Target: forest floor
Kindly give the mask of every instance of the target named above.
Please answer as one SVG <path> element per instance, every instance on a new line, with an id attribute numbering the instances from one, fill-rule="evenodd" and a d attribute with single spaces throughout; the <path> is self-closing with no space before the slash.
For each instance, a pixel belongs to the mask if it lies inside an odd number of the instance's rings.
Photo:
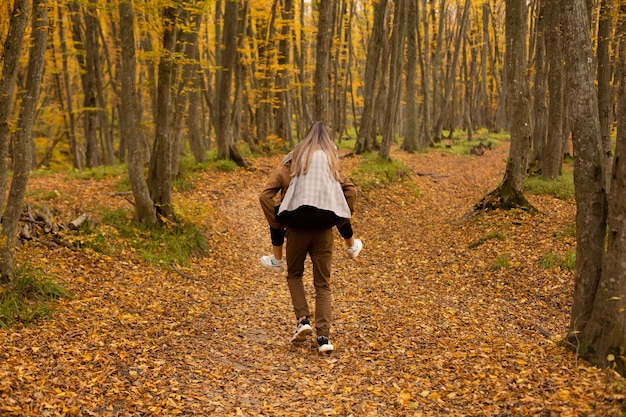
<path id="1" fill-rule="evenodd" d="M 626 382 L 612 371 L 593 368 L 557 342 L 567 333 L 573 288 L 573 271 L 557 266 L 541 266 L 543 256 L 561 259 L 574 249 L 574 203 L 545 196 L 526 196 L 539 211 L 535 215 L 519 210 L 468 215 L 473 205 L 498 185 L 503 176 L 508 150 L 503 144 L 479 157 L 432 152 L 411 155 L 395 151 L 392 156 L 404 162 L 412 171 L 402 182 L 361 192 L 353 223 L 356 236 L 363 239 L 364 249 L 356 260 L 348 259 L 338 233 L 333 266 L 334 320 L 331 339 L 337 350 L 330 355 L 318 354 L 313 341 L 293 346 L 289 342 L 295 323 L 284 275 L 264 271 L 258 259 L 270 251 L 269 234 L 257 197 L 281 156 L 250 159 L 251 168 L 228 173 L 209 170 L 198 175 L 191 190 L 175 194 L 177 209 L 204 229 L 210 243 L 209 254 L 178 270 L 150 266 L 129 246 L 109 257 L 89 250 L 54 249 L 31 243 L 19 251 L 19 256 L 59 277 L 74 297 L 58 301 L 53 317 L 29 326 L 0 331 L 0 416 L 155 416 L 170 415 L 223 416 L 614 416 L 626 414 Z M 59 198 L 38 203 L 56 207 L 58 218 L 69 221 L 79 213 L 97 213 L 102 206 L 132 208 L 122 196 L 111 196 L 120 178 L 77 180 L 60 173 L 31 178 L 29 201 L 55 193 Z M 348 156 L 340 161 L 345 172 L 350 173 L 359 160 Z M 313 306 L 310 263 L 305 273 L 306 288 Z"/>

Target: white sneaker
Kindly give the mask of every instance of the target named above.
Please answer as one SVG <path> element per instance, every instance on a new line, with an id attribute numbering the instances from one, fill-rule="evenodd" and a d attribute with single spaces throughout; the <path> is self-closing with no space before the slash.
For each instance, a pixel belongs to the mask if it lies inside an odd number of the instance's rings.
<path id="1" fill-rule="evenodd" d="M 326 352 L 330 352 L 334 350 L 334 346 L 330 343 L 329 338 L 325 336 L 318 336 L 317 339 L 318 347 L 318 351 L 321 353 Z"/>
<path id="2" fill-rule="evenodd" d="M 361 251 L 363 247 L 363 242 L 359 239 L 355 239 L 354 242 L 353 246 L 349 247 L 347 250 L 348 256 L 353 259 L 357 257 Z"/>
<path id="3" fill-rule="evenodd" d="M 271 256 L 262 256 L 260 260 L 263 267 L 272 271 L 280 273 L 284 272 L 284 260 L 276 260 L 273 255 Z"/>
<path id="4" fill-rule="evenodd" d="M 291 340 L 292 343 L 300 342 L 305 341 L 307 337 L 313 333 L 313 330 L 307 317 L 297 322 L 295 332 Z"/>

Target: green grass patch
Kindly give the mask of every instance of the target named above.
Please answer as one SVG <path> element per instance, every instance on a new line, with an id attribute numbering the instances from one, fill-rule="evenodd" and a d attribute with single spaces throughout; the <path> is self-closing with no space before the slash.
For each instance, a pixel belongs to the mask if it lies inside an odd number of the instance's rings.
<path id="1" fill-rule="evenodd" d="M 35 200 L 42 201 L 50 201 L 55 200 L 61 197 L 61 194 L 56 190 L 51 190 L 53 191 L 48 190 L 32 189 L 27 189 L 26 193 L 26 197 L 31 198 Z"/>
<path id="2" fill-rule="evenodd" d="M 81 180 L 89 180 L 93 179 L 98 180 L 106 178 L 115 177 L 127 174 L 127 164 L 116 164 L 118 165 L 100 166 L 92 168 L 88 168 L 81 170 L 75 170 L 68 174 L 75 178 Z"/>
<path id="3" fill-rule="evenodd" d="M 52 301 L 64 297 L 71 298 L 71 294 L 54 278 L 41 269 L 31 267 L 27 262 L 16 270 L 14 278 L 9 281 L 0 283 L 0 327 L 7 328 L 20 324 L 27 325 L 41 317 L 51 317 L 53 310 Z"/>
<path id="4" fill-rule="evenodd" d="M 101 223 L 95 227 L 89 225 L 83 228 L 79 234 L 73 238 L 73 243 L 77 246 L 83 248 L 90 248 L 97 252 L 112 255 L 124 250 L 129 247 L 140 254 L 144 260 L 154 265 L 160 266 L 177 265 L 187 266 L 193 257 L 203 256 L 207 253 L 208 243 L 204 233 L 191 223 L 183 223 L 172 225 L 161 225 L 153 227 L 147 227 L 131 220 L 133 213 L 127 210 L 119 209 L 108 211 L 104 213 Z"/>
<path id="5" fill-rule="evenodd" d="M 501 270 L 510 268 L 510 262 L 508 253 L 497 257 L 491 264 L 489 268 L 489 269 L 494 270 Z"/>
<path id="6" fill-rule="evenodd" d="M 472 148 L 482 145 L 488 149 L 492 149 L 498 146 L 502 142 L 510 140 L 510 134 L 505 132 L 499 133 L 490 132 L 485 129 L 481 129 L 473 133 L 471 140 L 468 140 L 468 136 L 466 131 L 456 131 L 450 139 L 444 133 L 444 138 L 439 142 L 435 143 L 429 148 L 425 149 L 425 151 L 433 150 L 440 151 L 457 155 L 469 155 Z"/>
<path id="7" fill-rule="evenodd" d="M 542 254 L 539 262 L 539 266 L 543 269 L 551 269 L 557 266 L 564 270 L 573 271 L 575 267 L 576 257 L 576 253 L 575 249 L 572 249 L 563 254 L 552 252 L 546 254 Z"/>
<path id="8" fill-rule="evenodd" d="M 574 185 L 573 174 L 568 170 L 564 170 L 564 173 L 555 180 L 547 180 L 537 176 L 530 176 L 525 178 L 525 189 L 528 193 L 538 195 L 550 195 L 558 199 L 568 200 L 574 197 Z"/>
<path id="9" fill-rule="evenodd" d="M 379 157 L 378 153 L 367 153 L 359 164 L 356 170 L 351 174 L 355 184 L 364 189 L 375 188 L 381 187 L 397 181 L 402 180 L 408 176 L 410 172 L 409 168 L 401 162 L 393 159 L 385 160 Z"/>

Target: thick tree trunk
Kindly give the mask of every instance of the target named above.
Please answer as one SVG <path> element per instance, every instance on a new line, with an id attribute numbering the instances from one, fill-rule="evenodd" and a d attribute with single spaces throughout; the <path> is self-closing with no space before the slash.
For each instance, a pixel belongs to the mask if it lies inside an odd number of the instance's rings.
<path id="1" fill-rule="evenodd" d="M 48 30 L 48 7 L 47 0 L 33 0 L 31 43 L 25 89 L 23 93 L 17 126 L 18 128 L 14 136 L 13 173 L 6 206 L 3 213 L 1 225 L 0 256 L 0 275 L 9 279 L 13 277 L 15 270 L 15 261 L 13 251 L 15 238 L 17 233 L 20 215 L 22 211 L 32 160 L 32 127 L 36 114 L 44 68 L 44 58 L 47 44 Z"/>
<path id="2" fill-rule="evenodd" d="M 355 147 L 356 153 L 361 153 L 372 150 L 376 135 L 375 128 L 376 113 L 375 110 L 375 95 L 377 82 L 377 78 L 385 26 L 385 16 L 387 8 L 387 0 L 379 0 L 374 7 L 374 20 L 372 28 L 372 32 L 368 41 L 363 92 L 363 112 L 361 118 L 359 132 Z"/>
<path id="3" fill-rule="evenodd" d="M 145 154 L 143 147 L 144 143 L 143 132 L 140 126 L 138 110 L 138 97 L 135 78 L 136 74 L 134 23 L 134 14 L 131 0 L 121 0 L 119 4 L 121 57 L 120 61 L 121 69 L 120 73 L 121 85 L 121 91 L 120 134 L 126 138 L 126 144 L 128 152 L 128 174 L 135 202 L 134 219 L 143 224 L 152 225 L 157 222 L 155 207 L 151 198 L 144 174 Z"/>
<path id="4" fill-rule="evenodd" d="M 607 229 L 607 244 L 602 266 L 602 272 L 593 303 L 593 310 L 588 323 L 580 323 L 585 326 L 581 336 L 575 340 L 580 342 L 580 353 L 592 363 L 604 367 L 612 367 L 624 377 L 626 373 L 626 361 L 624 357 L 624 346 L 626 346 L 626 317 L 624 313 L 626 306 L 626 208 L 625 202 L 626 190 L 626 72 L 622 71 L 621 75 L 618 102 L 618 127 L 608 206 Z M 619 64 L 623 69 L 626 64 L 626 42 L 620 42 Z M 620 31 L 626 31 L 626 3 L 620 4 L 620 13 L 622 21 Z M 575 338 L 570 337 L 570 342 Z"/>
<path id="5" fill-rule="evenodd" d="M 9 30 L 4 44 L 3 55 L 2 77 L 0 77 L 0 209 L 4 207 L 9 171 L 9 138 L 10 130 L 9 119 L 15 94 L 21 49 L 30 11 L 30 0 L 16 0 L 9 24 Z"/>
<path id="6" fill-rule="evenodd" d="M 524 196 L 524 182 L 530 154 L 531 138 L 528 77 L 526 73 L 527 63 L 526 51 L 527 15 L 528 7 L 525 0 L 506 0 L 506 69 L 507 87 L 512 121 L 511 126 L 511 142 L 508 159 L 503 181 L 500 186 L 484 199 L 477 207 L 482 208 L 491 208 L 498 207 L 504 209 L 520 207 L 535 211 Z"/>
<path id="7" fill-rule="evenodd" d="M 593 55 L 589 23 L 584 0 L 562 0 L 563 32 L 566 55 L 567 91 L 577 92 L 568 96 L 570 108 L 572 136 L 573 142 L 575 195 L 577 208 L 576 221 L 576 259 L 574 295 L 568 340 L 578 347 L 580 338 L 585 336 L 591 315 L 599 279 L 602 273 L 602 268 L 606 231 L 606 194 L 603 186 L 605 169 L 600 133 L 597 97 L 592 69 Z M 588 354 L 586 346 L 580 346 L 582 355 Z"/>

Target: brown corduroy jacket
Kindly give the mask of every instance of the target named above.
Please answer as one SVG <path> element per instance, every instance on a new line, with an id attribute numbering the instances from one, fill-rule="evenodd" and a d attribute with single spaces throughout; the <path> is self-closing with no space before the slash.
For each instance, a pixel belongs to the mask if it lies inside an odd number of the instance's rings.
<path id="1" fill-rule="evenodd" d="M 271 228 L 280 229 L 284 227 L 277 219 L 275 208 L 280 202 L 275 201 L 275 196 L 280 192 L 281 201 L 285 194 L 291 181 L 291 162 L 287 162 L 282 164 L 271 176 L 259 197 L 260 203 L 264 214 Z M 356 187 L 348 177 L 344 174 L 340 172 L 340 182 L 345 197 L 351 213 L 353 213 L 356 201 L 357 193 Z M 347 219 L 341 223 L 347 222 Z"/>

